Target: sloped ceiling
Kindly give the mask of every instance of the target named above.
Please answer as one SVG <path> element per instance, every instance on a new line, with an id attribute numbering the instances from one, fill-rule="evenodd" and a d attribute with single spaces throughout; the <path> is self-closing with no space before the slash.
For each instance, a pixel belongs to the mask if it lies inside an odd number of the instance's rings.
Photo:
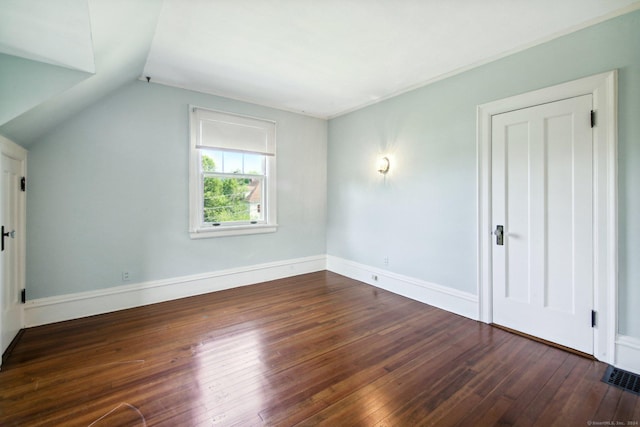
<path id="1" fill-rule="evenodd" d="M 47 63 L 50 67 L 28 67 L 41 75 L 40 85 L 15 83 L 15 68 L 4 67 L 0 56 L 0 88 L 13 99 L 6 115 L 0 107 L 0 133 L 27 146 L 60 123 L 128 82 L 150 75 L 152 82 L 191 89 L 328 119 L 597 22 L 640 8 L 640 0 L 448 0 L 169 0 L 0 0 L 0 53 L 34 62 Z"/>
<path id="2" fill-rule="evenodd" d="M 50 2 L 27 0 L 2 0 L 0 9 L 0 125 L 5 123 L 80 82 L 91 75 L 95 71 L 89 12 L 86 0 L 66 0 L 60 3 L 65 7 L 57 7 L 55 2 Z"/>
<path id="3" fill-rule="evenodd" d="M 95 71 L 88 5 L 86 0 L 57 0 L 53 1 L 15 0 L 3 0 L 0 4 L 0 52 L 32 60 L 75 69 L 91 73 Z"/>
<path id="4" fill-rule="evenodd" d="M 42 100 L 42 102 L 15 118 L 0 126 L 0 133 L 20 144 L 28 147 L 45 133 L 123 85 L 139 78 L 144 66 L 154 34 L 163 0 L 83 0 L 88 6 L 95 72 L 60 93 Z M 31 3 L 31 8 L 36 8 L 42 3 L 50 2 L 59 6 L 63 11 L 75 7 L 69 0 L 18 0 L 22 2 Z M 34 24 L 34 30 L 40 39 L 45 39 L 57 31 Z M 4 8 L 11 6 L 0 0 L 0 14 L 4 14 Z M 49 80 L 49 73 L 44 73 L 40 79 Z M 61 46 L 50 50 L 63 50 L 69 47 Z M 59 57 L 53 51 L 50 56 L 55 57 L 59 63 Z"/>
<path id="5" fill-rule="evenodd" d="M 35 61 L 11 55 L 0 53 L 0 102 L 0 124 L 5 123 L 21 115 L 51 98 L 74 86 L 91 75 L 89 73 L 53 65 L 43 62 Z"/>

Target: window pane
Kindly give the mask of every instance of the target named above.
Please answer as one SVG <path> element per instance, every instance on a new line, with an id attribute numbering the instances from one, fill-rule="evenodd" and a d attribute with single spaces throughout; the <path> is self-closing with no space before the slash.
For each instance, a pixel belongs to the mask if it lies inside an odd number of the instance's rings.
<path id="1" fill-rule="evenodd" d="M 201 149 L 201 159 L 202 171 L 207 172 L 239 173 L 244 174 L 264 175 L 265 171 L 265 156 L 260 154 L 221 151 L 219 150 L 207 150 Z"/>
<path id="2" fill-rule="evenodd" d="M 222 152 L 213 150 L 201 150 L 201 161 L 202 171 L 207 172 L 217 172 L 221 171 L 222 165 Z"/>
<path id="3" fill-rule="evenodd" d="M 258 154 L 252 154 L 244 153 L 244 168 L 243 173 L 248 174 L 252 174 L 263 175 L 265 167 L 265 156 Z"/>
<path id="4" fill-rule="evenodd" d="M 263 187 L 261 179 L 234 178 L 212 177 L 204 177 L 203 187 L 204 191 L 204 222 L 211 223 L 217 223 L 233 221 L 261 221 L 264 219 L 263 198 Z"/>
<path id="5" fill-rule="evenodd" d="M 222 152 L 223 160 L 222 172 L 227 173 L 242 173 L 242 165 L 243 153 L 235 152 Z"/>

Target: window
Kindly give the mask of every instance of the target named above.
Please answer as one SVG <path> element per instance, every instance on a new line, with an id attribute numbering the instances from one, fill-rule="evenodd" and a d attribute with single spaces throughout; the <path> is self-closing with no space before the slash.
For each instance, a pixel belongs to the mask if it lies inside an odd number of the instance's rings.
<path id="1" fill-rule="evenodd" d="M 190 232 L 192 238 L 199 238 L 272 232 L 276 231 L 275 170 L 275 123 L 271 121 L 198 108 L 190 106 Z"/>

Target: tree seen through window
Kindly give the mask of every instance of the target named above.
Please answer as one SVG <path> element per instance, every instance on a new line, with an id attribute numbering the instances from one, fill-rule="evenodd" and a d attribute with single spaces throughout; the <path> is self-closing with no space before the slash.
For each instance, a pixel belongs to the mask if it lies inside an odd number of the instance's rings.
<path id="1" fill-rule="evenodd" d="M 255 197 L 252 197 L 255 192 L 260 191 L 260 181 L 249 178 L 245 176 L 239 177 L 228 176 L 223 177 L 217 176 L 207 176 L 207 172 L 216 172 L 216 165 L 214 159 L 208 155 L 202 154 L 201 159 L 204 176 L 203 188 L 204 192 L 204 222 L 213 223 L 236 221 L 249 221 L 258 220 L 260 215 L 260 205 L 254 202 Z M 235 173 L 242 173 L 238 169 Z"/>

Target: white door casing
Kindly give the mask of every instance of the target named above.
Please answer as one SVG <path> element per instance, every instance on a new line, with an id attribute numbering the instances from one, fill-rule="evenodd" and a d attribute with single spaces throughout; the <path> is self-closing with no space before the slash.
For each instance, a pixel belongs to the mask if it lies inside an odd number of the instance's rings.
<path id="1" fill-rule="evenodd" d="M 615 360 L 615 343 L 617 328 L 617 71 L 612 71 L 588 77 L 481 105 L 477 109 L 478 213 L 478 319 L 487 323 L 494 323 L 493 302 L 493 257 L 495 241 L 492 205 L 492 117 L 499 114 L 584 95 L 592 95 L 596 126 L 592 129 L 593 145 L 593 263 L 592 267 L 593 285 L 593 306 L 597 314 L 597 323 L 593 331 L 593 355 L 599 360 L 613 364 Z"/>
<path id="2" fill-rule="evenodd" d="M 5 226 L 5 233 L 10 233 L 5 238 L 5 250 L 0 253 L 0 277 L 2 281 L 0 287 L 0 306 L 1 310 L 0 321 L 0 341 L 3 353 L 24 324 L 23 313 L 23 306 L 21 302 L 21 291 L 24 287 L 25 281 L 25 236 L 26 226 L 25 215 L 26 211 L 25 194 L 21 189 L 21 179 L 26 176 L 26 150 L 7 139 L 0 137 L 0 163 L 2 170 L 0 177 L 0 199 L 2 203 L 0 210 L 0 224 Z"/>
<path id="3" fill-rule="evenodd" d="M 593 335 L 591 312 L 593 304 L 592 154 L 592 135 L 590 121 L 593 97 L 589 94 L 492 116 L 492 206 L 493 228 L 502 227 L 500 244 L 493 245 L 493 322 L 588 354 L 593 354 Z"/>

